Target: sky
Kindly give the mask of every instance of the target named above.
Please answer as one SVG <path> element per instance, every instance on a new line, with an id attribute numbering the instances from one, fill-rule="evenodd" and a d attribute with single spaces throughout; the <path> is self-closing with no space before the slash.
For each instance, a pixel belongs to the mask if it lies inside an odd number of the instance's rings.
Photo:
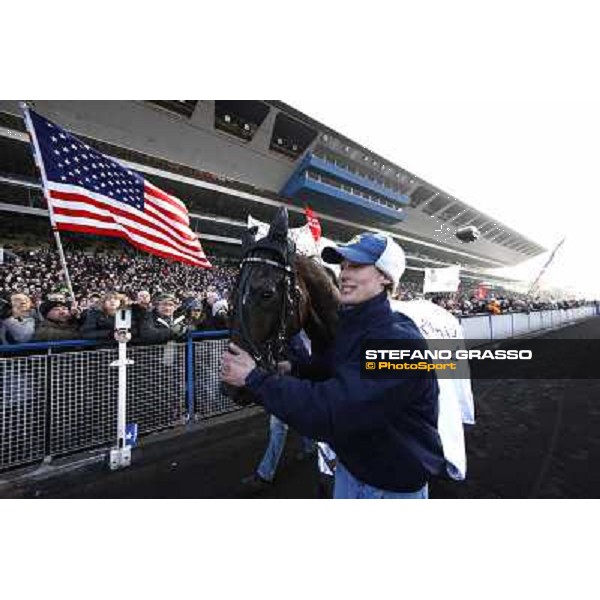
<path id="1" fill-rule="evenodd" d="M 389 74 L 397 83 L 368 98 L 348 94 L 343 101 L 325 94 L 288 99 L 294 106 L 459 199 L 487 213 L 551 250 L 563 237 L 567 238 L 543 278 L 543 284 L 574 286 L 583 293 L 600 295 L 600 271 L 593 262 L 600 237 L 600 213 L 596 183 L 600 133 L 598 77 L 599 37 L 594 27 L 596 20 L 574 8 L 566 14 L 548 4 L 541 9 L 522 7 L 517 14 L 499 11 L 475 28 L 473 21 L 454 21 L 451 28 L 444 26 L 444 13 L 437 21 L 428 23 L 426 38 L 437 41 L 430 49 L 422 38 L 415 60 L 405 65 L 400 58 L 397 71 Z M 503 269 L 500 273 L 534 279 L 550 252 L 512 269 Z M 369 81 L 369 71 L 361 70 L 363 82 Z"/>
<path id="2" fill-rule="evenodd" d="M 564 236 L 566 240 L 543 280 L 545 284 L 575 287 L 582 292 L 600 297 L 600 273 L 593 261 L 599 237 L 600 215 L 596 178 L 600 134 L 598 61 L 600 46 L 594 3 L 575 0 L 569 3 L 506 0 L 493 4 L 474 0 L 395 2 L 346 3 L 306 1 L 283 26 L 254 20 L 261 2 L 240 4 L 235 22 L 228 22 L 228 40 L 241 40 L 242 44 L 224 43 L 219 28 L 207 31 L 198 40 L 194 23 L 181 20 L 176 13 L 161 16 L 161 24 L 171 19 L 176 29 L 176 60 L 169 60 L 162 46 L 144 48 L 143 59 L 135 61 L 136 77 L 110 69 L 106 44 L 86 48 L 85 55 L 72 57 L 81 69 L 94 59 L 106 70 L 110 86 L 100 77 L 58 79 L 51 69 L 38 70 L 33 78 L 19 61 L 6 65 L 5 82 L 18 82 L 6 97 L 29 98 L 51 97 L 66 98 L 280 98 L 455 197 L 487 213 L 551 250 Z M 534 280 L 549 253 L 503 273 Z M 58 59 L 71 50 L 74 41 L 57 37 L 47 51 Z M 109 14 L 97 15 L 98 27 L 117 27 Z M 246 24 L 250 19 L 256 28 L 249 44 Z M 51 4 L 45 7 L 49 19 L 55 12 Z M 120 60 L 119 49 L 115 47 L 113 61 Z"/>

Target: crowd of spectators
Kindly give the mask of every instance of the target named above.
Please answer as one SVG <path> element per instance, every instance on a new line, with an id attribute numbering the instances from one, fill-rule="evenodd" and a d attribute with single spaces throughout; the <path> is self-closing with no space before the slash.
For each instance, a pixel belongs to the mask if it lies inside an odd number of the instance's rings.
<path id="1" fill-rule="evenodd" d="M 111 341 L 114 335 L 116 310 L 130 306 L 133 315 L 132 332 L 133 342 L 152 343 L 184 338 L 189 331 L 222 329 L 227 327 L 228 307 L 227 300 L 238 273 L 237 261 L 212 259 L 214 269 L 205 270 L 128 250 L 117 253 L 104 247 L 94 250 L 72 247 L 65 252 L 75 298 L 74 304 L 69 298 L 57 254 L 53 247 L 29 249 L 12 249 L 7 260 L 0 267 L 0 342 L 5 344 L 66 339 L 90 339 L 100 341 Z M 471 289 L 464 288 L 459 293 L 429 294 L 425 296 L 458 316 L 520 312 L 581 306 L 584 300 L 556 300 L 536 298 L 514 292 L 495 290 L 482 299 Z M 405 301 L 421 297 L 422 282 L 414 277 L 402 279 L 398 298 Z"/>
<path id="2" fill-rule="evenodd" d="M 132 336 L 134 342 L 151 343 L 182 339 L 191 331 L 224 329 L 227 325 L 228 307 L 227 299 L 237 274 L 237 267 L 214 261 L 211 271 L 177 263 L 169 263 L 153 256 L 130 253 L 123 254 L 70 250 L 65 253 L 76 301 L 69 298 L 56 252 L 50 249 L 37 249 L 11 252 L 11 259 L 0 266 L 0 342 L 4 344 L 72 339 L 87 339 L 100 341 L 113 341 L 116 311 L 122 308 L 132 308 Z"/>
<path id="3" fill-rule="evenodd" d="M 160 258 L 133 252 L 123 254 L 103 251 L 96 252 L 79 250 L 66 250 L 65 254 L 74 293 L 78 302 L 86 299 L 92 294 L 101 294 L 116 290 L 133 298 L 140 289 L 148 290 L 152 296 L 161 292 L 174 293 L 181 301 L 189 290 L 206 290 L 212 286 L 221 297 L 226 297 L 233 286 L 238 268 L 215 262 L 212 270 L 201 269 L 179 263 L 169 263 Z M 42 300 L 50 293 L 65 288 L 64 279 L 56 250 L 52 248 L 42 248 L 33 250 L 13 251 L 11 260 L 0 266 L 0 293 L 20 292 L 29 295 L 34 302 Z"/>
<path id="4" fill-rule="evenodd" d="M 464 316 L 486 314 L 496 315 L 517 312 L 527 313 L 542 310 L 575 308 L 586 304 L 586 300 L 578 299 L 563 300 L 545 299 L 537 297 L 529 297 L 523 294 L 515 293 L 509 295 L 492 293 L 483 298 L 466 294 L 434 294 L 430 295 L 433 302 L 441 306 L 456 316 Z"/>

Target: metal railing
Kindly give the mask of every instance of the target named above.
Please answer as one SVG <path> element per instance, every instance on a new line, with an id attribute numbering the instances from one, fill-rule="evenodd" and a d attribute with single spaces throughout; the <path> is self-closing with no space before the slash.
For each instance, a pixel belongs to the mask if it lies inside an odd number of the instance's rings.
<path id="1" fill-rule="evenodd" d="M 76 341 L 32 343 L 0 347 L 0 471 L 88 449 L 111 445 L 116 439 L 117 426 L 118 370 L 110 366 L 117 358 L 117 345 L 99 347 L 93 341 Z M 139 434 L 145 434 L 229 412 L 240 408 L 221 392 L 219 382 L 220 358 L 227 344 L 228 331 L 194 333 L 185 342 L 143 346 L 129 345 L 126 355 L 135 362 L 127 370 L 127 423 L 137 423 Z"/>
<path id="2" fill-rule="evenodd" d="M 463 329 L 465 339 L 478 340 L 494 340 L 505 339 L 569 323 L 598 314 L 597 307 L 589 305 L 575 308 L 534 311 L 527 313 L 520 313 L 516 312 L 497 315 L 488 314 L 458 317 Z"/>

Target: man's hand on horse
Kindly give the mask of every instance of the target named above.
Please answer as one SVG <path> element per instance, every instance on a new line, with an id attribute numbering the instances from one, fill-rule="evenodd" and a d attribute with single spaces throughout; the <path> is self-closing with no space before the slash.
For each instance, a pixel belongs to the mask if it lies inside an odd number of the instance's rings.
<path id="1" fill-rule="evenodd" d="M 256 367 L 256 363 L 250 355 L 233 343 L 230 343 L 228 349 L 222 356 L 222 363 L 221 378 L 223 382 L 235 387 L 242 387 L 245 383 L 246 378 L 251 371 Z"/>

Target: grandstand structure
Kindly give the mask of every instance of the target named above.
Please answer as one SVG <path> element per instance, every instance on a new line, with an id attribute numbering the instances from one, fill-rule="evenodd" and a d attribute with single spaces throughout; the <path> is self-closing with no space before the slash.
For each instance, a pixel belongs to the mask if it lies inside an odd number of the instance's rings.
<path id="1" fill-rule="evenodd" d="M 35 110 L 83 139 L 93 147 L 140 172 L 158 186 L 182 199 L 188 207 L 193 225 L 208 255 L 237 256 L 248 215 L 269 222 L 279 205 L 288 205 L 292 227 L 305 224 L 304 207 L 308 202 L 319 216 L 325 236 L 343 242 L 365 229 L 384 231 L 396 237 L 406 251 L 408 272 L 417 277 L 424 268 L 460 264 L 463 278 L 509 286 L 510 281 L 491 276 L 487 269 L 514 265 L 542 253 L 546 249 L 473 206 L 471 206 L 318 121 L 279 101 L 35 101 Z M 38 229 L 48 225 L 47 210 L 17 101 L 0 101 L 0 222 L 19 222 L 19 227 Z M 481 238 L 474 244 L 461 243 L 454 235 L 457 229 L 472 224 L 481 231 Z"/>

